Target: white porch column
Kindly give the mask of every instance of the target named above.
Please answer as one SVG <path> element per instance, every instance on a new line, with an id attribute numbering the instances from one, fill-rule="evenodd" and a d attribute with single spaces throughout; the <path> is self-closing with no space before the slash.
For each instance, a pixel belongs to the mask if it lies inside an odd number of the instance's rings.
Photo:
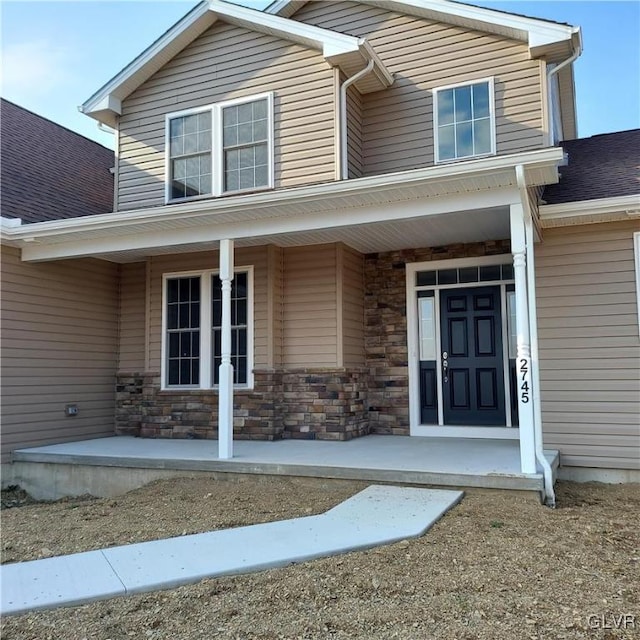
<path id="1" fill-rule="evenodd" d="M 234 245 L 233 240 L 226 239 L 220 241 L 220 271 L 219 276 L 221 281 L 222 299 L 221 328 L 221 363 L 219 367 L 219 384 L 218 388 L 219 398 L 218 423 L 218 455 L 220 459 L 229 459 L 233 457 L 233 367 L 231 363 L 231 291 L 234 269 Z"/>
<path id="2" fill-rule="evenodd" d="M 517 345 L 516 372 L 519 421 L 519 429 L 521 472 L 528 474 L 536 473 L 535 432 L 533 404 L 532 397 L 529 318 L 528 310 L 527 287 L 526 243 L 525 231 L 524 209 L 521 203 L 511 204 L 510 211 L 511 244 L 514 263 Z"/>

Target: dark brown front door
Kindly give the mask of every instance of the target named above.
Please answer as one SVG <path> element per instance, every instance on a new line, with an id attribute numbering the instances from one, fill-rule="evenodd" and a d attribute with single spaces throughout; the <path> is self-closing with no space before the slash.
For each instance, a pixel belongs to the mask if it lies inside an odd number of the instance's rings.
<path id="1" fill-rule="evenodd" d="M 445 425 L 506 425 L 505 406 L 500 288 L 496 286 L 445 290 L 440 292 L 441 347 L 441 358 L 443 389 L 443 416 Z"/>

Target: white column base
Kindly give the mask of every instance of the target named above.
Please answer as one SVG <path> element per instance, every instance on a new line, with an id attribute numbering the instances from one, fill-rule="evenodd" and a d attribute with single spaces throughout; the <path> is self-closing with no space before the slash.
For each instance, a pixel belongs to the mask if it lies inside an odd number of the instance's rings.
<path id="1" fill-rule="evenodd" d="M 233 366 L 230 364 L 221 364 L 219 368 L 219 400 L 218 423 L 218 457 L 221 459 L 231 459 L 233 456 Z"/>

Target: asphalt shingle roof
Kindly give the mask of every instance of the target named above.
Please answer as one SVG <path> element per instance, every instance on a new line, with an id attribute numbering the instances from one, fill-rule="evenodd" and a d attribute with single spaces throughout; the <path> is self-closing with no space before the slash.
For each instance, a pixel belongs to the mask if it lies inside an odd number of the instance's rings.
<path id="1" fill-rule="evenodd" d="M 561 178 L 559 183 L 545 188 L 542 198 L 547 204 L 558 204 L 578 201 L 640 194 L 640 129 L 635 129 L 562 142 L 562 146 L 568 156 L 568 165 L 560 167 Z"/>
<path id="2" fill-rule="evenodd" d="M 114 166 L 114 152 L 101 145 L 2 98 L 0 102 L 0 214 L 8 218 L 20 218 L 27 223 L 99 214 L 113 211 L 113 177 L 109 169 Z"/>

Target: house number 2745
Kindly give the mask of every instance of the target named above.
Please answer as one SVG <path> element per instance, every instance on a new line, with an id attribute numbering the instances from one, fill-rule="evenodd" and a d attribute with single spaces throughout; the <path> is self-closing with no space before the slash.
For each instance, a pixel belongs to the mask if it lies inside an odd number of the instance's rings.
<path id="1" fill-rule="evenodd" d="M 531 391 L 529 383 L 529 361 L 526 357 L 519 359 L 519 368 L 518 377 L 520 384 L 519 389 L 521 402 L 527 404 L 530 400 L 530 393 Z"/>

